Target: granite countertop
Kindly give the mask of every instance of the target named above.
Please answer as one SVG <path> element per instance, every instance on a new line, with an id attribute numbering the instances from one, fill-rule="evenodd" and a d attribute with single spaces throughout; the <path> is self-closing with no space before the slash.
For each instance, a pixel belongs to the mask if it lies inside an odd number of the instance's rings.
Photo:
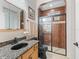
<path id="1" fill-rule="evenodd" d="M 23 40 L 19 42 L 16 44 L 21 43 L 28 43 L 28 46 L 25 47 L 18 50 L 11 50 L 11 47 L 15 45 L 12 45 L 10 44 L 0 48 L 0 59 L 17 59 L 17 57 L 18 57 L 26 51 L 31 48 L 34 44 L 38 43 L 38 41 L 36 40 L 32 40 L 26 41 L 28 40 Z"/>

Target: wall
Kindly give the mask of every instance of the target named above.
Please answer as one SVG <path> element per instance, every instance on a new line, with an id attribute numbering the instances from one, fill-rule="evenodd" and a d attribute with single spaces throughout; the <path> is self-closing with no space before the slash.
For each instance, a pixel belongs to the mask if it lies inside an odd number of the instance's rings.
<path id="1" fill-rule="evenodd" d="M 30 28 L 29 31 L 30 29 L 30 34 L 37 36 L 38 36 L 38 26 L 37 22 L 38 24 L 36 17 L 37 17 L 36 14 L 37 16 L 36 12 L 36 8 L 37 4 L 36 6 L 37 0 L 27 0 L 29 4 L 28 3 L 28 8 L 30 6 L 35 12 L 35 19 L 33 20 L 29 18 L 27 19 L 29 20 L 28 23 L 30 24 Z M 32 26 L 31 27 L 31 25 L 32 25 Z M 36 31 L 37 31 L 37 32 L 36 33 Z M 34 35 L 34 33 L 35 33 L 35 34 Z"/>
<path id="2" fill-rule="evenodd" d="M 25 5 L 27 10 L 27 5 L 24 3 L 28 3 L 24 1 L 26 0 L 5 0 L 9 2 L 22 9 L 25 9 Z"/>
<path id="3" fill-rule="evenodd" d="M 15 36 L 16 37 L 19 37 L 17 38 L 22 37 L 26 35 L 22 32 L 16 31 L 14 32 L 0 32 L 0 42 L 8 41 L 9 40 L 13 40 Z"/>
<path id="4" fill-rule="evenodd" d="M 75 4 L 75 8 L 76 14 L 75 12 L 76 15 L 76 19 L 75 17 L 76 21 L 76 42 L 79 42 L 79 0 L 74 0 L 76 1 Z M 79 48 L 77 46 L 76 48 L 76 58 L 74 59 L 79 59 Z"/>
<path id="5" fill-rule="evenodd" d="M 67 56 L 71 59 L 75 59 L 75 48 L 73 44 L 75 41 L 75 0 L 66 0 L 66 5 L 67 3 L 66 7 L 67 17 Z"/>

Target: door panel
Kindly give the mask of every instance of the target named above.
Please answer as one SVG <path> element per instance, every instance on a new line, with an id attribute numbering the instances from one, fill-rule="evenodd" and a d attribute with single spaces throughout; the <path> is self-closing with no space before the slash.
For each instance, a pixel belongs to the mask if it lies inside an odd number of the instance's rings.
<path id="1" fill-rule="evenodd" d="M 36 44 L 34 48 L 34 52 L 33 59 L 38 59 L 38 44 Z"/>
<path id="2" fill-rule="evenodd" d="M 43 17 L 41 20 L 40 26 L 41 25 L 40 27 L 42 30 L 38 32 L 44 33 L 40 36 L 42 37 L 43 35 L 43 39 L 42 39 L 44 43 L 44 45 L 46 45 L 47 46 L 49 51 L 54 52 L 58 54 L 66 55 L 66 16 L 65 18 L 66 15 L 65 14 L 61 15 L 60 13 L 60 15 L 49 17 L 45 17 L 47 18 Z M 41 40 L 40 38 L 39 40 Z"/>
<path id="3" fill-rule="evenodd" d="M 51 44 L 51 33 L 45 33 L 44 36 L 44 44 L 48 45 L 49 47 Z"/>
<path id="4" fill-rule="evenodd" d="M 65 48 L 65 23 L 61 23 L 57 24 L 58 23 L 52 23 L 52 46 L 60 48 Z"/>

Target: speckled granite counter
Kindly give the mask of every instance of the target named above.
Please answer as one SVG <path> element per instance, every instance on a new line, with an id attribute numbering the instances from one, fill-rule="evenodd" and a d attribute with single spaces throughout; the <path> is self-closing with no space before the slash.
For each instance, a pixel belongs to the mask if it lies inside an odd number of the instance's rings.
<path id="1" fill-rule="evenodd" d="M 0 59 L 17 59 L 17 57 L 18 57 L 30 48 L 35 44 L 39 42 L 35 40 L 28 40 L 30 41 L 23 40 L 19 42 L 16 44 L 21 43 L 28 43 L 28 46 L 25 47 L 18 50 L 11 50 L 11 47 L 15 45 L 8 44 L 10 45 L 5 46 L 0 48 Z"/>

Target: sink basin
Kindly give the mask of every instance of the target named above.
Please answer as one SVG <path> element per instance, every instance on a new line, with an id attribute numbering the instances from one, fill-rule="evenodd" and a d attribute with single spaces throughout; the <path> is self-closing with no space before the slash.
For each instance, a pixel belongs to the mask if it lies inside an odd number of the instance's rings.
<path id="1" fill-rule="evenodd" d="M 11 47 L 11 50 L 17 50 L 25 47 L 29 44 L 25 43 L 20 43 Z"/>

